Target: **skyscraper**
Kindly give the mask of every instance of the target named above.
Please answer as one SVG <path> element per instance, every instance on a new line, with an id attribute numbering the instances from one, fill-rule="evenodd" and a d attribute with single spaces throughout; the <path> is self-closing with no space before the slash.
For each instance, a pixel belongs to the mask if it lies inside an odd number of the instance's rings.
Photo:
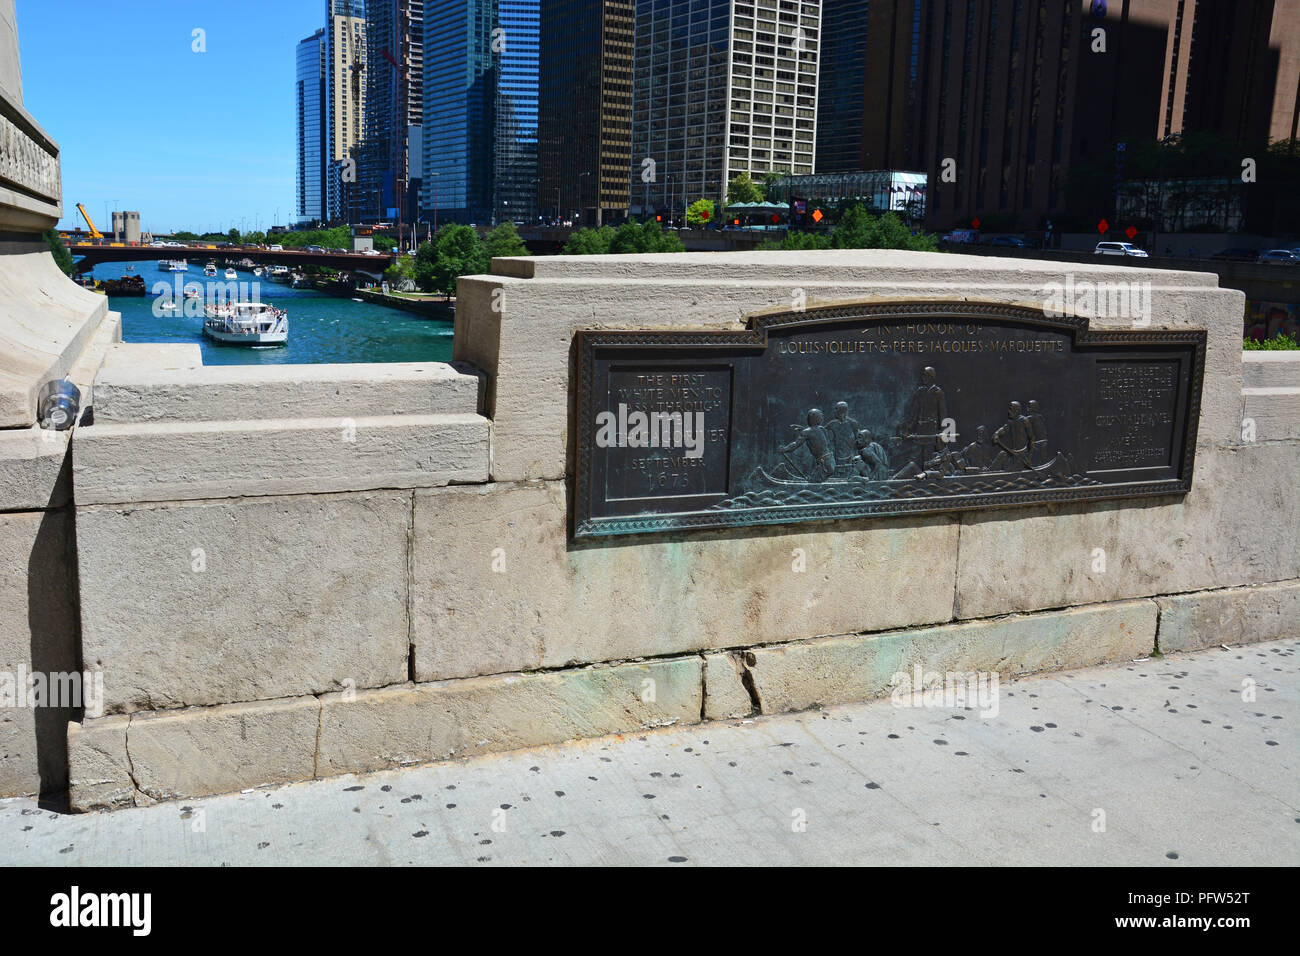
<path id="1" fill-rule="evenodd" d="M 858 169 L 913 169 L 928 172 L 928 226 L 942 229 L 980 219 L 1023 228 L 1043 228 L 1049 218 L 1073 217 L 1080 228 L 1094 222 L 1109 209 L 1108 189 L 1071 197 L 1071 170 L 1086 165 L 1114 165 L 1119 177 L 1122 146 L 1188 132 L 1213 132 L 1235 143 L 1293 137 L 1300 117 L 1300 0 L 997 0 L 824 0 L 824 50 L 818 172 Z M 848 96 L 860 68 L 866 109 Z"/>
<path id="2" fill-rule="evenodd" d="M 297 160 L 296 167 L 296 213 L 298 222 L 318 221 L 324 217 L 325 203 L 324 161 L 325 155 L 325 58 L 324 29 L 298 42 L 296 53 Z"/>
<path id="3" fill-rule="evenodd" d="M 364 0 L 327 0 L 327 25 L 325 30 L 326 118 L 326 218 L 332 221 L 354 221 L 359 217 L 360 191 L 357 184 L 357 169 L 353 149 L 360 144 L 363 135 L 366 88 L 366 28 Z"/>
<path id="4" fill-rule="evenodd" d="M 742 171 L 757 179 L 769 171 L 812 174 L 815 162 L 821 0 L 638 0 L 636 10 L 633 141 L 632 206 L 666 210 L 679 219 L 690 202 L 703 198 L 723 201 L 729 182 Z"/>
<path id="5" fill-rule="evenodd" d="M 538 209 L 562 218 L 578 210 L 584 223 L 597 224 L 608 215 L 625 216 L 629 207 L 628 171 L 631 166 L 632 81 L 635 23 L 635 0 L 548 0 L 542 8 L 539 106 L 539 169 L 537 199 Z"/>
<path id="6" fill-rule="evenodd" d="M 424 84 L 423 177 L 420 206 L 425 217 L 454 222 L 477 223 L 532 217 L 536 178 L 537 78 L 539 0 L 424 0 Z"/>
<path id="7" fill-rule="evenodd" d="M 869 0 L 822 0 L 822 21 L 819 72 L 816 173 L 834 173 L 865 170 L 862 143 L 865 111 L 889 107 L 875 98 L 875 91 L 866 89 L 866 46 L 868 31 Z"/>
<path id="8" fill-rule="evenodd" d="M 536 216 L 540 23 L 540 0 L 498 0 L 498 30 L 493 46 L 498 68 L 494 124 L 494 215 L 497 222 L 516 220 L 530 221 Z"/>
<path id="9" fill-rule="evenodd" d="M 367 64 L 363 146 L 357 151 L 361 218 L 369 220 L 396 219 L 409 222 L 418 209 L 418 183 L 413 183 L 411 156 L 413 145 L 412 127 L 421 126 L 423 113 L 423 0 L 369 0 L 366 13 Z"/>

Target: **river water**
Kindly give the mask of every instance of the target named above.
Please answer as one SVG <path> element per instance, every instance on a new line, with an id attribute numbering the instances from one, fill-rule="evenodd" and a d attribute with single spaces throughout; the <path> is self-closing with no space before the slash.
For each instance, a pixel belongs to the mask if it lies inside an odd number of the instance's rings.
<path id="1" fill-rule="evenodd" d="M 258 283 L 258 298 L 289 312 L 289 337 L 286 345 L 256 348 L 218 343 L 201 334 L 202 318 L 179 313 L 155 315 L 155 285 L 165 283 L 174 290 L 176 276 L 186 283 L 224 282 L 222 266 L 215 281 L 203 275 L 204 259 L 190 261 L 188 272 L 170 273 L 161 271 L 154 260 L 96 265 L 92 274 L 98 280 L 137 274 L 144 278 L 148 295 L 141 297 L 110 297 L 110 308 L 122 314 L 123 341 L 147 343 L 199 343 L 205 365 L 244 364 L 287 364 L 450 361 L 452 354 L 452 322 L 290 286 L 257 278 L 249 271 L 237 270 L 239 283 Z"/>

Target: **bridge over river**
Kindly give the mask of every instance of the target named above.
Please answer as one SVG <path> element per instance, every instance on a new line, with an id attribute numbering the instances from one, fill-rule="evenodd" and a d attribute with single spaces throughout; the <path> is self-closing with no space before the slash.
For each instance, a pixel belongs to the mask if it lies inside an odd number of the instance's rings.
<path id="1" fill-rule="evenodd" d="M 303 266 L 308 265 L 359 271 L 378 276 L 393 263 L 395 258 L 391 253 L 371 254 L 344 252 L 309 252 L 299 249 L 271 250 L 254 246 L 234 246 L 222 248 L 214 244 L 198 244 L 181 247 L 171 246 L 131 245 L 112 243 L 74 242 L 67 246 L 74 257 L 80 257 L 75 266 L 77 272 L 84 273 L 101 263 L 171 259 L 186 259 L 200 264 L 207 259 L 237 260 L 246 258 L 260 264 L 282 264 L 288 266 Z"/>

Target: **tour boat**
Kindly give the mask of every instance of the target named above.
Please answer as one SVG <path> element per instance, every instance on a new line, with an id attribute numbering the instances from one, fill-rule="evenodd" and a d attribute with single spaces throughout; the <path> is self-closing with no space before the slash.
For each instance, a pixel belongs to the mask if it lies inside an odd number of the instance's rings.
<path id="1" fill-rule="evenodd" d="M 164 271 L 177 272 L 181 272 L 188 271 L 188 263 L 186 259 L 178 260 L 173 259 L 171 260 L 166 260 L 167 264 L 164 268 L 160 261 L 160 266 Z"/>
<path id="2" fill-rule="evenodd" d="M 291 271 L 287 266 L 281 265 L 277 265 L 272 267 L 268 276 L 273 281 L 282 282 L 286 282 L 290 281 Z"/>
<path id="3" fill-rule="evenodd" d="M 235 280 L 238 278 L 237 271 L 233 268 L 227 268 L 224 273 L 224 277 L 226 281 Z"/>
<path id="4" fill-rule="evenodd" d="M 258 302 L 240 302 L 231 304 L 205 306 L 203 332 L 217 341 L 228 344 L 249 345 L 273 345 L 286 343 L 288 334 L 288 320 L 286 311 L 276 309 L 268 303 Z"/>

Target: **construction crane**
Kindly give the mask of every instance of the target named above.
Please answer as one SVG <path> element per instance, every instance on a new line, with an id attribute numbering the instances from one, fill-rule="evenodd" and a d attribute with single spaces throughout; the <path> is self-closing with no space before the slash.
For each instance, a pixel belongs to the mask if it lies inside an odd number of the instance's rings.
<path id="1" fill-rule="evenodd" d="M 89 228 L 89 236 L 93 239 L 99 239 L 103 238 L 103 234 L 97 229 L 86 210 L 83 204 L 77 203 L 76 207 Z"/>

